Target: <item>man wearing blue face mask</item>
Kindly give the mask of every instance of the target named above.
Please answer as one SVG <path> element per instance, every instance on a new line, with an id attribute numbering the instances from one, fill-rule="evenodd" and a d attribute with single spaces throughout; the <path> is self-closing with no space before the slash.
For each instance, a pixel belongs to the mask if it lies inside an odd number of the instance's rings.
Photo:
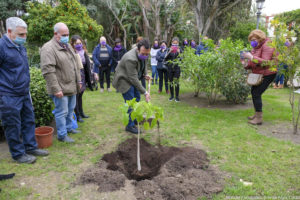
<path id="1" fill-rule="evenodd" d="M 150 100 L 150 95 L 142 85 L 140 80 L 144 77 L 147 80 L 151 80 L 151 77 L 147 75 L 147 71 L 146 62 L 150 53 L 150 43 L 148 39 L 143 39 L 138 43 L 136 48 L 134 48 L 125 54 L 122 58 L 116 69 L 115 76 L 114 75 L 113 85 L 117 91 L 121 93 L 125 101 L 131 100 L 136 97 L 136 101 L 140 101 L 140 93 L 145 95 L 145 98 L 147 102 Z M 136 128 L 134 123 L 131 118 L 129 114 L 129 122 L 125 130 L 134 134 L 138 134 L 138 129 Z M 132 112 L 129 108 L 128 113 Z"/>
<path id="2" fill-rule="evenodd" d="M 76 94 L 80 92 L 81 84 L 81 79 L 79 65 L 78 60 L 73 49 L 69 43 L 69 30 L 67 26 L 63 23 L 57 23 L 54 27 L 54 37 L 50 41 L 43 45 L 41 52 L 41 66 L 43 75 L 46 81 L 47 89 L 48 93 L 52 99 L 55 105 L 54 114 L 56 123 L 57 131 L 57 136 L 59 141 L 70 143 L 75 141 L 69 137 L 68 134 L 69 133 L 75 134 L 80 132 L 79 131 L 72 129 L 72 119 L 73 113 L 76 103 Z"/>
<path id="3" fill-rule="evenodd" d="M 35 139 L 35 121 L 32 102 L 30 95 L 29 85 L 30 81 L 29 65 L 28 65 L 26 48 L 22 45 L 26 42 L 27 30 L 27 25 L 22 19 L 15 17 L 11 17 L 6 20 L 7 34 L 0 39 L 0 116 L 11 155 L 14 160 L 20 163 L 33 163 L 37 160 L 35 156 L 48 156 L 48 151 L 37 149 L 37 143 Z M 19 140 L 21 136 L 23 140 Z"/>

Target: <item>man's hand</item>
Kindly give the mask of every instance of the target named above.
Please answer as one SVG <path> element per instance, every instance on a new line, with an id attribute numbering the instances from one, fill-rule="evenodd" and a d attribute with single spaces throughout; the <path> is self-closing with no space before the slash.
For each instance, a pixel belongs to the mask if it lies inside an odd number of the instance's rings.
<path id="1" fill-rule="evenodd" d="M 80 90 L 82 87 L 82 83 L 79 83 Z"/>
<path id="2" fill-rule="evenodd" d="M 147 81 L 148 79 L 148 81 L 152 80 L 152 77 L 148 75 L 144 76 Z"/>
<path id="3" fill-rule="evenodd" d="M 64 96 L 62 91 L 59 92 L 54 94 L 54 96 L 58 98 L 62 98 Z"/>
<path id="4" fill-rule="evenodd" d="M 145 97 L 146 102 L 149 102 L 151 98 L 149 93 L 147 93 L 146 92 Z"/>

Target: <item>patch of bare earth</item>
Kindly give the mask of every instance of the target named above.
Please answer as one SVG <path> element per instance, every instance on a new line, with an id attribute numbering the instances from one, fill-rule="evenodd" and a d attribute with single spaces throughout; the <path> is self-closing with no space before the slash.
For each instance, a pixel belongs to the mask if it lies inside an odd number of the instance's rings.
<path id="1" fill-rule="evenodd" d="M 264 135 L 269 137 L 273 137 L 277 138 L 281 140 L 289 141 L 296 144 L 300 144 L 300 131 L 299 129 L 297 134 L 294 134 L 293 132 L 293 128 L 291 123 L 274 123 L 264 122 L 261 126 L 257 126 L 257 128 L 258 132 Z"/>
<path id="2" fill-rule="evenodd" d="M 107 154 L 105 154 L 101 160 L 93 167 L 84 172 L 79 179 L 76 184 L 82 185 L 89 184 L 95 184 L 98 186 L 97 190 L 102 193 L 113 192 L 118 192 L 124 190 L 130 184 L 134 193 L 135 199 L 142 200 L 142 199 L 161 200 L 165 200 L 196 199 L 200 197 L 207 197 L 209 198 L 223 190 L 223 179 L 222 174 L 218 171 L 216 167 L 211 166 L 205 151 L 191 147 L 185 147 L 181 148 L 161 146 L 154 146 L 142 139 L 140 140 L 141 146 L 141 161 L 142 171 L 137 171 L 137 158 L 136 154 L 137 148 L 137 140 L 135 137 L 127 140 L 119 145 L 117 151 Z M 130 191 L 127 195 L 133 195 Z"/>
<path id="3" fill-rule="evenodd" d="M 246 103 L 242 104 L 234 104 L 229 102 L 223 97 L 218 98 L 216 102 L 214 104 L 210 105 L 207 99 L 204 94 L 201 94 L 197 97 L 194 96 L 194 93 L 185 93 L 180 95 L 180 100 L 183 102 L 185 102 L 190 105 L 194 107 L 201 108 L 210 108 L 214 109 L 231 110 L 235 110 L 248 109 L 253 107 L 252 101 L 247 101 Z"/>

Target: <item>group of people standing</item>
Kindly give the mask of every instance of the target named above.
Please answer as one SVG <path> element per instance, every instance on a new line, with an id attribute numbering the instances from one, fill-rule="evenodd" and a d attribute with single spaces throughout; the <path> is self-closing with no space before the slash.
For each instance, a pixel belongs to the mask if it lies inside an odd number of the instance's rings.
<path id="1" fill-rule="evenodd" d="M 104 77 L 107 84 L 107 91 L 110 92 L 110 76 L 113 71 L 114 75 L 112 84 L 122 95 L 125 102 L 134 98 L 140 102 L 141 94 L 145 96 L 146 102 L 150 101 L 150 94 L 146 91 L 145 81 L 152 81 L 152 84 L 159 82 L 158 94 L 162 92 L 164 84 L 166 93 L 170 94 L 169 100 L 178 102 L 180 86 L 179 81 L 181 71 L 180 67 L 174 60 L 179 59 L 186 46 L 190 46 L 195 49 L 195 54 L 199 50 L 200 54 L 207 50 L 204 44 L 197 45 L 193 39 L 190 43 L 184 38 L 181 48 L 178 37 L 174 37 L 169 48 L 166 41 L 155 40 L 151 46 L 148 39 L 139 38 L 137 43 L 128 53 L 122 45 L 122 41 L 117 37 L 113 48 L 108 45 L 105 37 L 101 37 L 93 52 L 92 60 L 94 64 L 92 72 L 91 63 L 84 40 L 78 35 L 72 36 L 69 43 L 69 30 L 66 24 L 60 22 L 55 24 L 53 38 L 42 46 L 40 54 L 42 73 L 46 81 L 47 92 L 55 104 L 54 114 L 56 123 L 58 141 L 71 143 L 75 141 L 68 135 L 81 133 L 72 127 L 72 120 L 74 109 L 79 121 L 83 122 L 82 118 L 89 118 L 84 112 L 82 98 L 87 84 L 90 88 L 92 76 L 100 80 L 100 91 L 104 93 Z M 13 159 L 20 163 L 34 163 L 37 156 L 47 156 L 49 152 L 37 148 L 35 137 L 35 120 L 29 88 L 30 78 L 26 48 L 22 45 L 26 42 L 27 32 L 27 25 L 22 19 L 15 17 L 6 19 L 7 34 L 0 39 L 0 115 L 11 154 Z M 262 95 L 276 76 L 276 72 L 270 71 L 267 66 L 262 66 L 262 63 L 272 59 L 274 50 L 268 46 L 269 40 L 264 32 L 256 30 L 250 33 L 249 40 L 253 48 L 251 52 L 247 52 L 242 56 L 249 60 L 243 63 L 246 69 L 251 69 L 254 73 L 263 74 L 264 78 L 261 84 L 252 87 L 251 92 L 256 114 L 249 117 L 249 124 L 262 124 Z M 129 108 L 129 122 L 126 127 L 126 131 L 137 134 L 136 122 L 131 120 Z M 152 77 L 147 74 L 147 61 L 150 54 L 151 58 Z"/>

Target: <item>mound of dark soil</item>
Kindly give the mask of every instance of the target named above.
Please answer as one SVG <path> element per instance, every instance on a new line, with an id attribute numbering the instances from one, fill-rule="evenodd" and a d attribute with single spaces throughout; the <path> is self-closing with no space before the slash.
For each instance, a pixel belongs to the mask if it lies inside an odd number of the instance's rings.
<path id="1" fill-rule="evenodd" d="M 137 138 L 131 138 L 122 143 L 115 152 L 104 155 L 95 168 L 87 170 L 80 178 L 79 183 L 83 184 L 88 183 L 94 183 L 98 185 L 101 192 L 114 191 L 118 190 L 123 187 L 126 179 L 133 180 L 132 182 L 135 187 L 135 197 L 140 200 L 144 199 L 163 200 L 197 199 L 199 197 L 210 197 L 214 194 L 221 192 L 223 188 L 221 174 L 209 165 L 209 162 L 206 152 L 202 150 L 189 147 L 181 148 L 161 146 L 157 147 L 150 144 L 142 139 L 140 140 L 141 156 L 141 171 L 137 171 Z"/>

